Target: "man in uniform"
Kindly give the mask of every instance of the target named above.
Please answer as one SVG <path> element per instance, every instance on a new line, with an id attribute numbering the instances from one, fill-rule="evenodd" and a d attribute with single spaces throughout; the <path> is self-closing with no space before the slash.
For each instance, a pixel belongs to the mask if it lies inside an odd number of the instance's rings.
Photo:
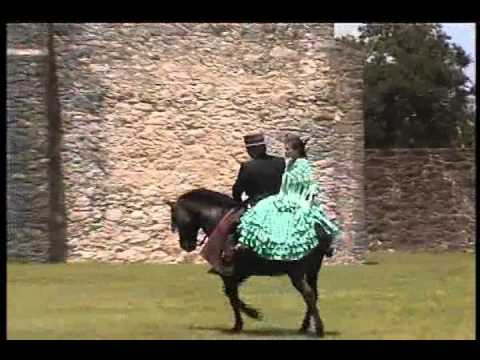
<path id="1" fill-rule="evenodd" d="M 220 272 L 229 275 L 233 270 L 232 264 L 235 247 L 235 235 L 234 230 L 240 219 L 246 207 L 251 207 L 264 198 L 278 193 L 280 189 L 283 174 L 285 167 L 285 162 L 284 158 L 272 156 L 267 154 L 266 146 L 263 134 L 259 133 L 244 136 L 244 140 L 247 152 L 251 158 L 250 160 L 242 163 L 236 180 L 232 188 L 232 195 L 235 200 L 244 204 L 243 208 L 226 217 L 223 228 L 227 232 L 223 236 L 225 237 L 221 260 L 221 268 Z M 244 203 L 242 200 L 243 193 L 248 197 Z"/>
<path id="2" fill-rule="evenodd" d="M 214 267 L 208 272 L 213 273 L 220 273 L 224 275 L 230 275 L 233 269 L 232 265 L 235 246 L 235 228 L 239 221 L 241 216 L 247 207 L 253 206 L 262 199 L 270 195 L 278 193 L 280 189 L 282 177 L 285 167 L 285 162 L 284 158 L 272 156 L 267 154 L 266 147 L 263 134 L 258 133 L 244 136 L 244 140 L 247 152 L 251 158 L 250 160 L 242 163 L 236 180 L 232 188 L 232 192 L 233 198 L 243 206 L 232 210 L 224 216 L 210 236 L 207 243 L 202 251 L 202 255 Z M 242 200 L 243 193 L 248 197 L 244 203 Z"/>
<path id="3" fill-rule="evenodd" d="M 285 167 L 285 160 L 280 157 L 272 156 L 267 154 L 266 147 L 263 134 L 253 134 L 244 137 L 246 148 L 251 160 L 242 163 L 235 183 L 232 188 L 232 194 L 234 199 L 238 201 L 242 201 L 241 197 L 244 192 L 248 197 L 246 204 L 252 206 L 265 197 L 279 193 L 283 174 Z"/>

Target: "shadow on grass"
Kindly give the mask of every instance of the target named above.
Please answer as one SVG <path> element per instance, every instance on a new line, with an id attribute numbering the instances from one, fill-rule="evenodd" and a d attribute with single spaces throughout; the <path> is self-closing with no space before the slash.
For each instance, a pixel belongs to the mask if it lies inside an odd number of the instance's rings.
<path id="1" fill-rule="evenodd" d="M 365 261 L 364 260 L 363 265 L 377 265 L 380 263 L 377 261 Z"/>
<path id="2" fill-rule="evenodd" d="M 240 333 L 236 333 L 232 332 L 230 328 L 216 327 L 192 326 L 188 329 L 202 331 L 216 331 L 220 332 L 224 334 L 237 334 L 241 335 L 262 336 L 286 336 L 290 337 L 295 336 L 316 337 L 314 333 L 310 332 L 307 334 L 302 334 L 297 331 L 299 330 L 278 328 L 248 329 L 243 329 Z M 336 337 L 342 334 L 337 331 L 326 331 L 324 336 L 331 337 Z"/>

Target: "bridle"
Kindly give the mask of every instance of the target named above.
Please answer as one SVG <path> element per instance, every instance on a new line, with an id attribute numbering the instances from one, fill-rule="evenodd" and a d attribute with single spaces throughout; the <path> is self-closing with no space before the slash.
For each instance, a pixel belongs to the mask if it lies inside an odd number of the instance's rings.
<path id="1" fill-rule="evenodd" d="M 197 246 L 202 246 L 205 242 L 208 237 L 208 234 L 205 234 L 204 238 L 202 240 L 198 241 L 197 242 Z"/>
<path id="2" fill-rule="evenodd" d="M 205 235 L 202 240 L 198 241 L 197 239 L 196 243 L 196 246 L 202 246 L 205 242 L 207 239 L 209 235 L 203 228 L 199 228 L 205 232 Z"/>

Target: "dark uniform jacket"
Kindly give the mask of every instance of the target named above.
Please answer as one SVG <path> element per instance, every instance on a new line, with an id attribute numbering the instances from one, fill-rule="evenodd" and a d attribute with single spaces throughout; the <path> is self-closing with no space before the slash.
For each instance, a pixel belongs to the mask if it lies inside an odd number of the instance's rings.
<path id="1" fill-rule="evenodd" d="M 235 183 L 232 189 L 233 198 L 240 203 L 242 193 L 245 192 L 248 197 L 246 203 L 253 206 L 257 202 L 266 197 L 278 193 L 280 189 L 283 174 L 285 167 L 285 159 L 269 155 L 265 155 L 262 157 L 253 159 L 249 161 L 242 163 Z"/>

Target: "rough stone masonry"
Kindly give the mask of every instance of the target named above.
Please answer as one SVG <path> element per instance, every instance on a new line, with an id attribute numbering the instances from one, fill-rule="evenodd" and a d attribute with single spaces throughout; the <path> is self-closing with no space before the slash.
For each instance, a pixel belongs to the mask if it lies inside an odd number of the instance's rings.
<path id="1" fill-rule="evenodd" d="M 170 233 L 169 207 L 164 203 L 194 188 L 203 187 L 229 194 L 241 161 L 247 158 L 242 139 L 244 134 L 260 130 L 266 133 L 272 153 L 282 155 L 281 139 L 287 131 L 310 137 L 309 156 L 316 166 L 316 177 L 323 190 L 322 199 L 329 214 L 336 217 L 342 228 L 341 250 L 335 261 L 352 261 L 363 253 L 367 247 L 365 226 L 363 165 L 364 157 L 362 98 L 362 57 L 334 41 L 332 24 L 53 24 L 53 47 L 47 50 L 48 29 L 40 24 L 8 24 L 8 49 L 37 49 L 44 55 L 34 59 L 25 55 L 8 55 L 8 105 L 9 145 L 9 187 L 16 186 L 15 192 L 9 192 L 9 225 L 15 214 L 31 213 L 36 216 L 12 223 L 8 241 L 8 256 L 47 262 L 51 249 L 44 217 L 56 217 L 65 228 L 65 261 L 144 262 L 185 262 L 200 261 L 198 253 L 186 254 L 178 247 L 178 235 Z M 46 152 L 48 113 L 45 109 L 51 96 L 57 97 L 62 127 L 61 141 L 57 151 L 61 160 L 62 197 L 53 198 L 45 184 L 46 162 L 52 161 Z M 43 57 L 55 60 L 56 93 L 42 94 L 41 82 L 49 75 Z M 38 212 L 27 200 L 19 201 L 27 194 L 54 202 L 61 198 L 65 208 L 65 219 L 42 202 L 38 202 Z M 12 130 L 23 128 L 27 134 L 23 136 Z M 22 188 L 20 180 L 29 182 L 29 187 Z M 34 156 L 24 158 L 35 150 Z"/>
<path id="2" fill-rule="evenodd" d="M 465 250 L 470 251 L 474 248 L 476 219 L 475 212 L 475 161 L 473 149 L 367 149 L 366 154 L 365 169 L 366 199 L 365 203 L 366 217 L 370 249 L 404 249 Z"/>

